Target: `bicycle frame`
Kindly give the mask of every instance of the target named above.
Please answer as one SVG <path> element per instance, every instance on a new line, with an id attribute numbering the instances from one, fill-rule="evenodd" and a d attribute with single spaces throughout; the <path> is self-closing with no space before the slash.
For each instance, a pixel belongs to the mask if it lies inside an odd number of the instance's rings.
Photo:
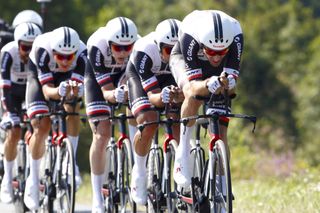
<path id="1" fill-rule="evenodd" d="M 167 199 L 167 207 L 169 213 L 174 211 L 174 205 L 171 200 L 176 199 L 175 195 L 171 191 L 171 165 L 170 165 L 172 157 L 177 146 L 175 138 L 173 137 L 172 124 L 180 122 L 170 118 L 163 120 L 160 119 L 160 113 L 159 111 L 157 121 L 149 122 L 138 125 L 139 130 L 141 133 L 146 126 L 156 124 L 163 125 L 165 128 L 165 137 L 162 149 L 159 145 L 158 140 L 158 130 L 157 130 L 151 147 L 149 152 L 148 161 L 150 156 L 160 156 L 160 161 L 163 159 L 163 163 L 159 162 L 160 164 L 160 168 L 156 168 L 161 171 L 160 177 L 161 184 L 161 193 L 156 191 L 157 196 L 163 193 L 163 197 Z M 163 210 L 161 208 L 161 197 L 152 198 L 153 202 L 152 204 L 154 208 L 157 211 Z M 149 175 L 148 180 L 154 184 L 155 181 L 158 182 L 158 180 L 154 180 L 153 174 L 150 171 L 153 171 L 154 164 L 149 164 Z M 160 190 L 160 189 L 158 185 L 156 190 Z M 173 149 L 169 147 L 174 145 Z"/>
<path id="2" fill-rule="evenodd" d="M 45 159 L 50 162 L 45 162 L 45 179 L 49 181 L 49 185 L 42 185 L 39 189 L 46 190 L 46 194 L 41 203 L 42 208 L 46 208 L 46 205 L 48 205 L 49 211 L 53 211 L 53 201 L 58 198 L 60 202 L 60 208 L 63 208 L 63 201 L 61 200 L 65 195 L 69 199 L 67 205 L 68 203 L 69 212 L 73 212 L 75 204 L 75 179 L 74 175 L 75 171 L 75 164 L 73 148 L 71 143 L 67 137 L 67 126 L 66 117 L 74 115 L 76 116 L 80 114 L 76 112 L 66 112 L 63 106 L 65 100 L 63 99 L 60 103 L 58 107 L 61 107 L 58 110 L 54 108 L 53 112 L 35 115 L 38 120 L 44 117 L 50 116 L 52 124 L 51 137 L 47 142 L 46 147 L 49 153 L 49 159 Z M 69 177 L 66 179 L 67 183 L 63 182 L 63 172 L 67 172 Z M 65 156 L 68 159 L 67 163 L 63 162 Z M 59 194 L 60 190 L 65 191 L 64 194 Z M 69 165 L 70 161 L 72 163 Z"/>
<path id="3" fill-rule="evenodd" d="M 129 147 L 128 154 L 128 162 L 126 163 L 132 164 L 133 160 L 131 143 L 126 131 L 126 120 L 134 118 L 133 116 L 127 116 L 122 113 L 116 116 L 115 114 L 116 106 L 120 109 L 120 105 L 111 105 L 111 112 L 109 118 L 111 122 L 111 135 L 107 149 L 115 150 L 116 158 L 116 169 L 115 174 L 108 174 L 109 176 L 108 185 L 110 186 L 107 188 L 102 187 L 102 192 L 106 198 L 106 200 L 110 198 L 111 206 L 115 205 L 120 204 L 121 208 L 125 208 L 127 201 L 126 196 L 130 191 L 129 189 L 125 189 L 125 184 L 123 181 L 125 177 L 125 174 L 123 170 L 124 162 L 122 158 L 123 157 L 122 152 L 124 152 L 124 146 Z M 115 122 L 119 121 L 119 131 L 120 135 L 116 142 L 115 133 Z M 111 186 L 113 181 L 115 181 L 115 190 Z M 133 211 L 135 211 L 135 204 L 132 205 Z M 126 166 L 132 167 L 132 165 L 128 165 Z M 132 172 L 131 171 L 126 172 Z M 108 208 L 108 206 L 105 207 Z"/>

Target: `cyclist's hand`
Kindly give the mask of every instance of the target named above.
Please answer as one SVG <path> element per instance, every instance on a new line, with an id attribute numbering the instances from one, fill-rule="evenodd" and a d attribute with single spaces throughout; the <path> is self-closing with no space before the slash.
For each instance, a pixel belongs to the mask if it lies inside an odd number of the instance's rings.
<path id="1" fill-rule="evenodd" d="M 120 86 L 122 87 L 117 87 L 114 92 L 114 96 L 117 102 L 119 103 L 123 103 L 125 100 L 125 91 L 124 87 Z"/>
<path id="2" fill-rule="evenodd" d="M 209 91 L 214 94 L 221 86 L 219 79 L 220 78 L 223 76 L 218 77 L 220 76 L 212 76 L 207 82 L 206 84 Z"/>
<path id="3" fill-rule="evenodd" d="M 70 91 L 70 87 L 68 83 L 66 81 L 62 81 L 64 82 L 61 82 L 58 88 L 58 94 L 62 97 L 68 96 L 67 95 Z"/>
<path id="4" fill-rule="evenodd" d="M 69 80 L 69 84 L 71 87 L 71 96 L 78 97 L 82 97 L 84 94 L 84 85 L 82 83 L 78 83 L 75 81 L 73 81 Z"/>
<path id="5" fill-rule="evenodd" d="M 84 85 L 81 83 L 79 83 L 77 89 L 78 87 L 78 95 L 76 96 L 80 97 L 83 97 L 84 93 Z"/>
<path id="6" fill-rule="evenodd" d="M 0 124 L 1 128 L 6 129 L 10 126 L 12 126 L 10 127 L 16 126 L 20 124 L 20 119 L 17 115 L 16 113 L 12 113 L 8 112 L 3 118 Z"/>
<path id="7" fill-rule="evenodd" d="M 228 75 L 227 80 L 228 78 L 228 89 L 231 90 L 235 88 L 236 86 L 236 80 L 234 76 L 232 75 Z"/>
<path id="8" fill-rule="evenodd" d="M 168 85 L 167 87 L 164 87 L 161 92 L 161 98 L 163 103 L 165 103 L 165 104 L 170 102 L 172 94 L 171 89 Z"/>
<path id="9" fill-rule="evenodd" d="M 173 86 L 172 86 L 171 90 L 173 93 L 173 102 L 178 103 L 183 102 L 184 98 L 184 96 L 183 92 L 179 87 Z"/>

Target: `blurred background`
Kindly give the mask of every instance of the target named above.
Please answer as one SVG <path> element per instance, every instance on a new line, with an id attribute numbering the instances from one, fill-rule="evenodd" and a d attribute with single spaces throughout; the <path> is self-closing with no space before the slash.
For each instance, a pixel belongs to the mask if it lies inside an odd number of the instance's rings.
<path id="1" fill-rule="evenodd" d="M 235 196 L 235 212 L 278 212 L 282 210 L 289 212 L 300 212 L 304 211 L 315 212 L 319 211 L 320 189 L 320 172 L 318 171 L 320 159 L 320 100 L 319 95 L 320 83 L 320 0 L 270 0 L 266 1 L 246 0 L 142 0 L 53 0 L 42 5 L 35 0 L 0 0 L 0 17 L 11 24 L 15 15 L 22 10 L 29 9 L 35 10 L 44 17 L 45 32 L 64 25 L 69 26 L 77 30 L 82 40 L 86 42 L 88 38 L 98 27 L 103 26 L 112 18 L 118 16 L 127 16 L 136 23 L 140 35 L 145 35 L 154 29 L 159 21 L 168 18 L 176 18 L 182 20 L 184 16 L 196 9 L 219 9 L 234 17 L 240 21 L 244 32 L 244 50 L 240 75 L 238 85 L 237 96 L 233 102 L 233 112 L 250 114 L 259 117 L 255 134 L 251 133 L 251 124 L 234 120 L 230 122 L 229 135 L 234 192 Z M 88 152 L 91 140 L 90 127 L 87 125 L 82 128 L 78 157 L 82 174 L 89 174 Z"/>

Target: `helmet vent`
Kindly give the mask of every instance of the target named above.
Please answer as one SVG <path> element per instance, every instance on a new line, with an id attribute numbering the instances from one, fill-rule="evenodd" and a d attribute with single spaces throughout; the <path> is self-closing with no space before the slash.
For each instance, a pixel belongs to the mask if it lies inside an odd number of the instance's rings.
<path id="1" fill-rule="evenodd" d="M 168 39 L 170 39 L 168 35 L 167 38 Z"/>
<path id="2" fill-rule="evenodd" d="M 119 39 L 119 36 L 117 34 L 116 38 Z"/>

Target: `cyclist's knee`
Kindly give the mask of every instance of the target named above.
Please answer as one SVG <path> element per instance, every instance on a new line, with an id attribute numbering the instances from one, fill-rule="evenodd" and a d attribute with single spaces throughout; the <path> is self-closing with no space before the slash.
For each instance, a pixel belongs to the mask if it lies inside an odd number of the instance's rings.
<path id="1" fill-rule="evenodd" d="M 50 129 L 51 125 L 51 121 L 49 117 L 43 117 L 45 118 L 37 119 L 33 119 L 31 122 L 33 130 L 33 134 L 39 135 L 40 136 L 44 136 L 49 134 Z"/>
<path id="2" fill-rule="evenodd" d="M 97 127 L 91 127 L 94 128 L 92 132 L 93 132 L 93 137 L 94 141 L 101 143 L 107 143 L 111 135 L 110 122 L 108 121 L 100 121 Z"/>
<path id="3" fill-rule="evenodd" d="M 157 117 L 157 112 L 153 111 L 148 111 L 146 112 L 140 113 L 136 119 L 138 124 L 142 124 L 146 122 L 149 122 L 156 121 Z M 144 127 L 142 134 L 142 137 L 147 140 L 153 137 L 156 131 L 158 126 L 157 124 L 152 124 L 154 125 L 149 125 Z"/>
<path id="4" fill-rule="evenodd" d="M 15 128 L 17 127 L 13 128 L 9 130 L 8 129 L 7 137 L 9 144 L 16 144 L 19 140 L 21 137 L 21 129 L 19 128 Z"/>

